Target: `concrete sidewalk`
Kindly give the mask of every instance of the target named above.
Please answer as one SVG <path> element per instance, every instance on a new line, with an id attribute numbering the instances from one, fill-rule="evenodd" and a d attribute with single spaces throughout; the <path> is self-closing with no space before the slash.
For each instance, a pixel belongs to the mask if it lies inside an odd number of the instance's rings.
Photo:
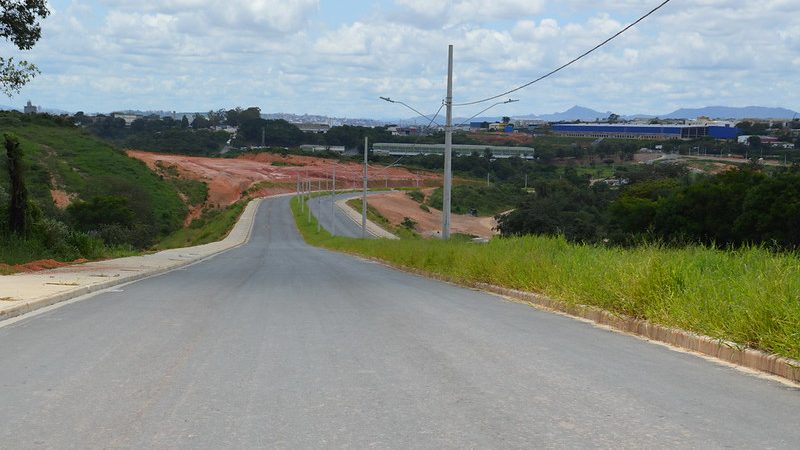
<path id="1" fill-rule="evenodd" d="M 152 254 L 92 262 L 38 272 L 0 276 L 0 321 L 57 303 L 114 286 L 134 281 L 182 267 L 241 245 L 247 242 L 252 231 L 255 214 L 262 199 L 255 199 L 248 204 L 234 227 L 225 239 L 220 241 L 193 247 L 171 249 Z"/>

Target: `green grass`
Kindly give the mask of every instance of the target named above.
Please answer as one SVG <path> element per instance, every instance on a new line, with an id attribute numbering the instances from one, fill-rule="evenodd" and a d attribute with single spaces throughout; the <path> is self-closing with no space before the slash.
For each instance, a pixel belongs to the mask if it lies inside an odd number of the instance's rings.
<path id="1" fill-rule="evenodd" d="M 215 242 L 224 239 L 234 226 L 250 199 L 245 198 L 223 209 L 209 209 L 199 218 L 194 220 L 188 227 L 177 230 L 159 242 L 153 249 L 160 250 L 192 246 Z"/>
<path id="2" fill-rule="evenodd" d="M 26 180 L 31 197 L 48 216 L 59 215 L 49 194 L 53 182 L 68 193 L 77 194 L 79 199 L 86 200 L 99 195 L 119 195 L 128 199 L 131 207 L 143 221 L 155 226 L 156 231 L 164 235 L 180 227 L 188 211 L 179 196 L 176 188 L 165 182 L 142 162 L 129 157 L 123 152 L 80 129 L 36 124 L 1 126 L 0 131 L 15 133 L 20 139 L 27 166 Z M 6 167 L 6 158 L 0 158 L 0 184 L 5 187 L 8 183 L 8 175 Z"/>
<path id="3" fill-rule="evenodd" d="M 698 246 L 681 249 L 673 249 L 652 245 L 629 249 L 572 244 L 561 238 L 534 236 L 493 240 L 484 245 L 456 241 L 422 240 L 368 240 L 334 237 L 306 226 L 305 219 L 298 215 L 298 206 L 294 200 L 292 205 L 300 231 L 309 244 L 387 261 L 405 267 L 423 270 L 463 282 L 482 282 L 540 293 L 570 304 L 590 305 L 663 325 L 687 330 L 800 360 L 800 256 L 794 253 L 776 254 L 761 248 L 752 248 L 735 251 L 722 251 Z"/>
<path id="4" fill-rule="evenodd" d="M 206 183 L 198 180 L 179 178 L 170 178 L 166 181 L 173 186 L 177 191 L 184 195 L 188 204 L 194 206 L 201 205 L 208 199 L 209 189 Z"/>
<path id="5" fill-rule="evenodd" d="M 614 175 L 616 168 L 612 165 L 598 163 L 594 166 L 586 165 L 580 165 L 575 167 L 577 174 L 582 177 L 588 175 L 595 179 L 603 179 L 612 177 Z M 563 168 L 562 171 L 563 174 Z"/>
<path id="6" fill-rule="evenodd" d="M 397 226 L 391 223 L 388 219 L 381 215 L 379 211 L 370 205 L 368 200 L 367 213 L 367 218 L 377 225 L 402 239 L 416 239 L 420 236 L 413 230 L 404 226 Z M 363 203 L 362 199 L 358 198 L 347 200 L 346 204 L 357 211 L 362 211 Z"/>
<path id="7" fill-rule="evenodd" d="M 184 197 L 187 203 L 192 206 L 202 205 L 208 198 L 209 189 L 207 183 L 195 179 L 183 178 L 177 165 L 172 165 L 166 164 L 161 161 L 156 161 L 156 172 L 169 184 Z"/>
<path id="8" fill-rule="evenodd" d="M 22 148 L 25 167 L 24 177 L 30 200 L 42 214 L 33 225 L 31 234 L 25 239 L 10 235 L 0 219 L 0 262 L 14 265 L 41 259 L 55 259 L 61 261 L 71 261 L 79 258 L 94 259 L 124 256 L 136 252 L 131 247 L 132 243 L 142 248 L 180 227 L 188 211 L 179 195 L 179 190 L 194 202 L 205 196 L 204 187 L 192 182 L 173 184 L 153 172 L 143 163 L 127 156 L 124 152 L 78 128 L 56 124 L 54 119 L 3 112 L 0 116 L 0 134 L 10 132 L 18 137 Z M 70 218 L 66 212 L 57 208 L 51 196 L 51 189 L 63 190 L 74 199 L 87 201 L 96 196 L 115 196 L 124 197 L 135 218 L 133 226 L 116 234 L 129 239 L 129 243 L 111 247 L 103 244 L 97 233 L 81 233 L 69 228 Z M 0 211 L 7 205 L 9 179 L 6 157 L 0 158 Z"/>
<path id="9" fill-rule="evenodd" d="M 494 184 L 490 186 L 483 184 L 477 185 L 460 184 L 453 186 L 451 207 L 454 214 L 468 214 L 474 208 L 479 216 L 492 216 L 498 213 L 514 208 L 524 196 L 522 190 L 509 185 L 500 185 Z M 426 199 L 426 204 L 441 211 L 443 190 L 437 187 Z"/>

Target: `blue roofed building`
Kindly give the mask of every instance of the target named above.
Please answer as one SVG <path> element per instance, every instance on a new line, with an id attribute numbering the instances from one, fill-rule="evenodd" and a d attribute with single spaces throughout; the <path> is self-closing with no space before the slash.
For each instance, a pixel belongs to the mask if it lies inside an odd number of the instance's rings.
<path id="1" fill-rule="evenodd" d="M 706 137 L 717 139 L 735 139 L 740 133 L 738 128 L 727 125 L 688 125 L 666 124 L 559 124 L 550 125 L 553 133 L 564 136 L 603 138 L 662 140 L 671 139 L 694 139 Z"/>

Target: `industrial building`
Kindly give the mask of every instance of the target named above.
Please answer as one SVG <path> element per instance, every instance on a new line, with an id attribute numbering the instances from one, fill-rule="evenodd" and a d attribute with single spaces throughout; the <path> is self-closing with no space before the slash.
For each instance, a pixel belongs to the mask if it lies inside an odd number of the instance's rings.
<path id="1" fill-rule="evenodd" d="M 500 158 L 519 157 L 525 159 L 533 159 L 535 150 L 531 147 L 512 147 L 498 146 L 476 145 L 462 145 L 452 144 L 452 155 L 470 155 L 474 153 L 483 154 L 487 149 L 496 158 Z M 418 144 L 396 143 L 375 143 L 372 147 L 374 153 L 400 156 L 407 155 L 444 155 L 444 144 Z"/>
<path id="2" fill-rule="evenodd" d="M 299 146 L 301 151 L 316 153 L 319 152 L 331 152 L 335 153 L 344 154 L 345 152 L 345 146 L 317 145 L 308 144 Z"/>
<path id="3" fill-rule="evenodd" d="M 737 128 L 729 125 L 685 125 L 631 124 L 552 124 L 551 129 L 555 134 L 566 136 L 601 138 L 642 139 L 656 140 L 675 139 L 693 139 L 707 137 L 718 139 L 735 139 L 741 131 Z"/>

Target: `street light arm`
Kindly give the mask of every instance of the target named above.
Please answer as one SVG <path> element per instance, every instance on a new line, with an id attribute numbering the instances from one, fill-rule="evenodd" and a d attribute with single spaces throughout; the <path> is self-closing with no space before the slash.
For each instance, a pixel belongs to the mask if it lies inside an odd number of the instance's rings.
<path id="1" fill-rule="evenodd" d="M 402 105 L 423 117 L 429 120 L 430 123 L 435 123 L 435 116 L 433 119 L 432 119 L 426 115 L 402 101 L 393 100 L 388 97 L 379 96 L 380 99 L 388 102 Z M 441 124 L 436 123 L 437 125 Z"/>
<path id="2" fill-rule="evenodd" d="M 455 126 L 459 127 L 469 122 L 474 118 L 481 114 L 498 105 L 511 103 L 520 101 L 517 99 L 508 99 L 508 100 L 501 102 L 497 102 L 477 113 L 468 119 L 461 123 Z"/>

